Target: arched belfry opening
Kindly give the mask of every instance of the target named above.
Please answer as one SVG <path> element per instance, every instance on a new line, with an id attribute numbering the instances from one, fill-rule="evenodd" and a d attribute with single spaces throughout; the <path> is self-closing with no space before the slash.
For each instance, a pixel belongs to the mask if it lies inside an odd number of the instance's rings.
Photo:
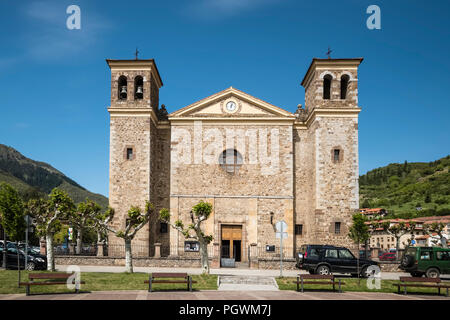
<path id="1" fill-rule="evenodd" d="M 135 90 L 134 94 L 135 100 L 138 100 L 143 99 L 143 89 L 144 91 L 143 84 L 143 77 L 141 76 L 137 76 L 135 77 L 134 86 L 134 90 Z"/>
<path id="2" fill-rule="evenodd" d="M 126 76 L 123 75 L 119 77 L 118 82 L 118 99 L 121 100 L 126 100 L 127 98 L 127 80 Z"/>
<path id="3" fill-rule="evenodd" d="M 330 99 L 331 93 L 331 88 L 332 76 L 328 74 L 324 76 L 323 81 L 323 99 Z"/>
<path id="4" fill-rule="evenodd" d="M 347 97 L 348 86 L 350 78 L 347 74 L 345 74 L 341 76 L 341 93 L 340 98 L 342 99 L 346 99 Z"/>

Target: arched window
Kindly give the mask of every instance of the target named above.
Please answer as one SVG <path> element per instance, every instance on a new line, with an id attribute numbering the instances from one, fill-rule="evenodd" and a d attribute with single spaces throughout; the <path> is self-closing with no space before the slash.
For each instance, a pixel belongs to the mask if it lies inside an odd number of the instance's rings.
<path id="1" fill-rule="evenodd" d="M 219 158 L 219 163 L 220 165 L 227 173 L 232 174 L 237 173 L 237 172 L 242 165 L 243 161 L 242 156 L 237 150 L 233 149 L 228 149 L 223 151 Z"/>
<path id="2" fill-rule="evenodd" d="M 135 99 L 143 99 L 143 80 L 142 76 L 136 76 L 134 83 L 135 93 L 134 92 Z"/>
<path id="3" fill-rule="evenodd" d="M 331 87 L 332 76 L 328 74 L 324 76 L 323 81 L 323 99 L 330 99 L 330 95 Z"/>
<path id="4" fill-rule="evenodd" d="M 119 77 L 118 82 L 118 96 L 119 100 L 126 100 L 127 98 L 127 80 L 126 76 L 123 76 L 123 75 Z"/>
<path id="5" fill-rule="evenodd" d="M 347 92 L 349 80 L 350 79 L 348 75 L 345 74 L 341 76 L 341 99 L 346 99 L 347 96 Z"/>

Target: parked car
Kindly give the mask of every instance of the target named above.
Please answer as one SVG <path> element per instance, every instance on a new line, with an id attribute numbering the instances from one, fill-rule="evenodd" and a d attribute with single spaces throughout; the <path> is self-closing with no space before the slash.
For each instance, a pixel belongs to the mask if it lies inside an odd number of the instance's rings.
<path id="1" fill-rule="evenodd" d="M 27 265 L 26 269 L 31 271 L 32 270 L 45 270 L 47 267 L 47 258 L 41 254 L 37 254 L 32 250 L 30 249 L 28 250 Z M 14 247 L 8 247 L 7 250 L 6 264 L 6 268 L 17 269 L 18 265 L 17 253 L 17 249 Z M 19 249 L 19 265 L 21 269 L 25 269 L 25 251 Z M 0 266 L 3 262 L 3 247 L 0 247 Z"/>
<path id="2" fill-rule="evenodd" d="M 327 275 L 335 272 L 338 273 L 349 273 L 353 276 L 357 276 L 359 272 L 362 277 L 367 277 L 370 275 L 369 266 L 378 265 L 377 262 L 367 259 L 359 259 L 359 270 L 358 267 L 358 259 L 354 256 L 350 250 L 344 247 L 339 247 L 328 245 L 303 245 L 297 254 L 296 258 L 297 262 L 296 264 L 298 268 L 306 270 L 311 274 L 316 274 Z"/>
<path id="3" fill-rule="evenodd" d="M 384 261 L 395 261 L 396 259 L 396 253 L 388 252 L 386 253 L 384 253 L 379 256 L 379 260 Z"/>
<path id="4" fill-rule="evenodd" d="M 450 274 L 450 249 L 439 247 L 407 247 L 403 255 L 399 268 L 409 273 L 415 277 L 420 277 L 424 275 L 427 277 L 435 278 L 440 277 L 441 274 Z"/>

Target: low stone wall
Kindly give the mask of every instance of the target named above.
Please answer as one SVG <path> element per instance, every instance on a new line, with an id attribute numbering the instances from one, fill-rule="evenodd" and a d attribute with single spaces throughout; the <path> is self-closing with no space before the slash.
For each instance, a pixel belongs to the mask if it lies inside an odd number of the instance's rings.
<path id="1" fill-rule="evenodd" d="M 147 257 L 133 257 L 133 266 L 140 267 L 153 267 L 194 268 L 201 267 L 200 258 L 163 257 L 159 258 Z M 125 258 L 121 257 L 116 257 L 78 256 L 55 256 L 55 264 L 62 265 L 85 265 L 108 266 L 125 266 Z M 261 269 L 280 269 L 280 261 L 276 259 L 260 259 L 252 262 L 252 268 Z M 285 259 L 283 262 L 283 270 L 295 270 L 295 259 Z M 217 261 L 215 264 L 210 257 L 210 267 L 215 268 L 219 267 Z"/>
<path id="2" fill-rule="evenodd" d="M 87 265 L 110 266 L 125 266 L 125 258 L 119 257 L 106 257 L 84 256 L 55 256 L 55 264 L 64 265 Z M 153 258 L 133 257 L 133 266 L 140 267 L 187 267 L 185 268 L 194 267 L 201 267 L 200 259 L 173 258 L 171 257 Z"/>
<path id="3" fill-rule="evenodd" d="M 259 269 L 271 269 L 269 270 L 276 269 L 280 270 L 280 260 L 272 259 L 259 259 L 255 264 L 257 265 Z M 296 260 L 294 259 L 283 259 L 283 270 L 294 270 L 298 269 L 296 266 Z"/>
<path id="4" fill-rule="evenodd" d="M 379 265 L 382 272 L 402 272 L 402 270 L 398 269 L 399 263 L 397 262 L 379 262 Z"/>
<path id="5" fill-rule="evenodd" d="M 163 257 L 159 258 L 145 257 L 133 257 L 133 266 L 140 267 L 157 267 L 180 268 L 196 268 L 201 267 L 200 259 L 198 258 Z M 55 264 L 62 265 L 87 265 L 110 266 L 125 266 L 125 258 L 121 257 L 111 257 L 81 256 L 55 256 Z M 270 270 L 280 268 L 280 261 L 276 259 L 259 259 L 257 260 L 252 260 L 252 268 Z M 379 262 L 380 268 L 382 272 L 397 272 L 402 271 L 397 267 L 400 265 L 396 262 Z M 297 270 L 295 259 L 283 259 L 283 270 Z M 214 263 L 210 258 L 210 265 L 213 269 L 218 267 L 217 263 Z"/>

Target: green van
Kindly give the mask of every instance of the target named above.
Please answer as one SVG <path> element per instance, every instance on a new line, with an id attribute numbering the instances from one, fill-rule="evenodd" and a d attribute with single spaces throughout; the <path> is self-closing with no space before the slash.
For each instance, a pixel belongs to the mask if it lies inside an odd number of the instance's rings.
<path id="1" fill-rule="evenodd" d="M 431 278 L 436 278 L 443 274 L 450 274 L 450 249 L 439 247 L 407 247 L 403 255 L 399 268 L 409 273 L 414 277 L 420 277 L 424 275 Z"/>

